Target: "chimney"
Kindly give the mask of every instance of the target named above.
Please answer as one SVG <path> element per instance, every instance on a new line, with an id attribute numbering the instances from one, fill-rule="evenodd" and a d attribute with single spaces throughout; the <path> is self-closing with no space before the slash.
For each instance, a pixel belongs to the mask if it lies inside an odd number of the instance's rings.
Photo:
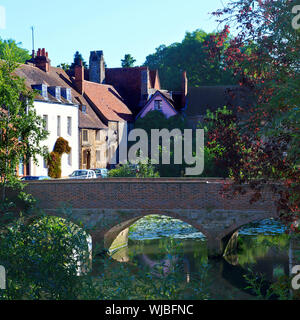
<path id="1" fill-rule="evenodd" d="M 35 66 L 39 68 L 45 72 L 49 72 L 50 68 L 50 62 L 51 62 L 49 58 L 48 57 L 48 52 L 46 52 L 45 48 L 41 49 L 38 49 L 36 58 L 35 56 L 34 58 L 34 62 Z M 34 56 L 34 52 L 33 51 L 33 56 Z"/>
<path id="2" fill-rule="evenodd" d="M 75 65 L 74 71 L 75 75 L 75 83 L 76 87 L 80 93 L 81 94 L 85 93 L 84 92 L 84 68 L 82 62 L 83 61 L 80 61 L 80 65 Z"/>
<path id="3" fill-rule="evenodd" d="M 92 51 L 90 52 L 89 65 L 89 81 L 102 84 L 105 83 L 105 63 L 103 53 L 103 51 Z"/>
<path id="4" fill-rule="evenodd" d="M 187 73 L 185 70 L 182 74 L 182 108 L 184 108 L 186 104 L 186 99 L 188 92 L 188 84 Z"/>
<path id="5" fill-rule="evenodd" d="M 146 67 L 141 70 L 141 99 L 140 106 L 144 106 L 147 101 L 149 96 L 150 78 L 149 69 Z"/>

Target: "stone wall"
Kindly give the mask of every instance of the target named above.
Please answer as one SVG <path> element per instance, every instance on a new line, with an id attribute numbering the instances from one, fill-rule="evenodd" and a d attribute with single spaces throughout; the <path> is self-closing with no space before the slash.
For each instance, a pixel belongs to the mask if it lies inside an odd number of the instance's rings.
<path id="1" fill-rule="evenodd" d="M 147 215 L 160 214 L 179 219 L 195 227 L 207 237 L 208 250 L 210 255 L 221 255 L 234 232 L 247 223 L 278 216 L 275 205 L 275 198 L 271 191 L 266 187 L 262 195 L 262 199 L 256 203 L 250 204 L 251 192 L 231 198 L 221 193 L 224 181 L 216 179 L 161 178 L 155 179 L 122 178 L 123 179 L 71 180 L 36 181 L 29 182 L 25 189 L 38 200 L 38 206 L 49 214 L 66 218 L 75 223 L 81 223 L 91 230 L 91 235 L 94 243 L 100 243 L 105 248 L 110 248 L 118 235 L 139 219 Z M 66 211 L 61 209 L 66 206 L 70 208 Z M 247 185 L 242 188 L 249 189 Z"/>

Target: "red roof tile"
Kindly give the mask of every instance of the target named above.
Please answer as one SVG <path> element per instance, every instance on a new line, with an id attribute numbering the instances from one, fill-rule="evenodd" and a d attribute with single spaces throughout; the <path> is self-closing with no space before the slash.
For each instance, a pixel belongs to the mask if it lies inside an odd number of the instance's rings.
<path id="1" fill-rule="evenodd" d="M 107 120 L 116 121 L 132 121 L 132 113 L 125 104 L 122 98 L 113 86 L 109 85 L 100 84 L 88 81 L 85 81 L 84 86 L 85 94 L 90 100 L 98 110 Z"/>

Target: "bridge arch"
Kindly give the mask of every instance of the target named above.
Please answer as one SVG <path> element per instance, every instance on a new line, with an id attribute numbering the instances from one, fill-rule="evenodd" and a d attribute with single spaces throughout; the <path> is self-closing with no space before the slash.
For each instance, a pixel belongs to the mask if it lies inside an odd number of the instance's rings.
<path id="1" fill-rule="evenodd" d="M 161 211 L 149 212 L 150 211 L 145 212 L 138 216 L 132 219 L 128 219 L 125 217 L 116 225 L 112 227 L 107 231 L 105 232 L 104 237 L 104 245 L 106 249 L 110 249 L 115 241 L 115 246 L 116 245 L 120 245 L 122 243 L 128 243 L 128 233 L 126 230 L 135 223 L 141 219 L 148 216 L 155 215 L 166 216 L 172 218 L 177 219 L 190 225 L 196 229 L 203 234 L 207 239 L 211 236 L 203 226 L 198 224 L 193 220 L 181 216 L 171 211 Z M 119 237 L 120 240 L 114 241 Z"/>
<path id="2" fill-rule="evenodd" d="M 248 185 L 240 186 L 248 191 L 231 199 L 222 197 L 221 193 L 224 181 L 213 179 L 166 178 L 154 179 L 122 178 L 109 179 L 81 180 L 64 180 L 32 181 L 26 185 L 25 191 L 38 200 L 39 207 L 50 214 L 65 215 L 58 207 L 60 203 L 67 203 L 72 210 L 70 218 L 73 222 L 80 221 L 88 228 L 93 239 L 93 247 L 97 242 L 102 248 L 106 248 L 110 241 L 107 233 L 116 235 L 130 225 L 139 218 L 146 215 L 160 213 L 174 217 L 190 224 L 202 232 L 207 238 L 210 255 L 223 255 L 223 240 L 244 224 L 276 215 L 275 199 L 270 187 L 266 186 L 262 192 L 262 199 L 255 203 L 249 203 L 252 195 Z M 123 224 L 115 228 L 111 230 L 115 225 Z"/>

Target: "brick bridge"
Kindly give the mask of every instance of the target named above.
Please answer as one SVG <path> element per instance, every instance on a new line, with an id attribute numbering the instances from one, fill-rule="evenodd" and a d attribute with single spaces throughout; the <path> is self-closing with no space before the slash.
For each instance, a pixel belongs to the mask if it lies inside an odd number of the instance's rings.
<path id="1" fill-rule="evenodd" d="M 31 181 L 24 189 L 38 200 L 38 206 L 50 215 L 60 216 L 69 220 L 76 224 L 80 221 L 88 228 L 94 245 L 99 244 L 105 248 L 109 249 L 118 236 L 126 240 L 128 227 L 144 216 L 152 214 L 160 214 L 176 218 L 188 223 L 203 233 L 207 238 L 208 251 L 210 256 L 222 255 L 229 241 L 238 229 L 245 224 L 263 219 L 277 216 L 274 203 L 274 197 L 270 190 L 265 189 L 262 200 L 253 204 L 249 204 L 250 192 L 231 199 L 222 197 L 219 192 L 222 188 L 222 181 L 215 179 L 162 178 L 149 179 L 123 178 L 122 179 L 80 180 Z M 246 184 L 243 188 L 249 188 Z"/>

